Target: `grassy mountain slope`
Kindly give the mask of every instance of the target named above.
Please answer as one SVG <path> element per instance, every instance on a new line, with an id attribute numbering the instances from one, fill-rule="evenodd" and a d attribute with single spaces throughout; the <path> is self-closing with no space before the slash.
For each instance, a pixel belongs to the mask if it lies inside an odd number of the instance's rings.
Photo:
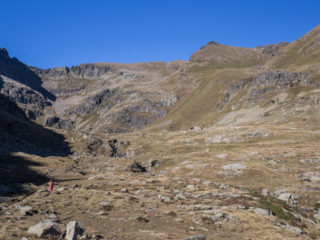
<path id="1" fill-rule="evenodd" d="M 301 37 L 295 41 L 291 43 L 284 48 L 282 53 L 280 57 L 271 60 L 271 66 L 278 69 L 295 68 L 307 65 L 319 64 L 320 60 L 320 24 L 312 30 Z"/>

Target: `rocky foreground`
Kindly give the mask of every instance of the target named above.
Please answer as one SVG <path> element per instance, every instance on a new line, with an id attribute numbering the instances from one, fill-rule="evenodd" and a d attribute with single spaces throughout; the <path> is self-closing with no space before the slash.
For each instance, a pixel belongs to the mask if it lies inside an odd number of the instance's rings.
<path id="1" fill-rule="evenodd" d="M 118 136 L 129 141 L 109 141 L 92 150 L 92 138 L 88 135 L 79 136 L 75 135 L 70 136 L 71 147 L 76 151 L 69 157 L 55 157 L 36 158 L 20 153 L 21 157 L 29 158 L 41 164 L 31 169 L 55 180 L 52 195 L 48 190 L 48 183 L 38 186 L 26 183 L 22 186 L 27 194 L 1 197 L 1 234 L 3 239 L 35 239 L 39 237 L 54 239 L 64 238 L 69 239 L 71 225 L 74 232 L 79 232 L 78 239 L 315 239 L 320 237 L 319 223 L 320 219 L 318 185 L 319 181 L 318 166 L 320 160 L 319 143 L 319 132 L 307 130 L 301 126 L 294 128 L 285 127 L 264 128 L 260 126 L 258 132 L 254 126 L 243 126 L 230 129 L 193 129 L 188 131 L 169 133 L 136 133 Z M 114 156 L 110 143 L 115 143 L 119 157 Z M 99 153 L 99 148 L 105 148 L 103 154 Z M 12 186 L 12 191 L 19 191 Z"/>

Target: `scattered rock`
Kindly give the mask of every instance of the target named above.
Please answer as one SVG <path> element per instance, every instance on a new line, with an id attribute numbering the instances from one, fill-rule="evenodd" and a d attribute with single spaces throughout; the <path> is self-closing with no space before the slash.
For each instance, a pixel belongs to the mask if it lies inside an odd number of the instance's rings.
<path id="1" fill-rule="evenodd" d="M 266 209 L 260 208 L 255 208 L 253 209 L 254 213 L 261 215 L 267 216 L 271 216 L 273 215 L 272 211 Z"/>
<path id="2" fill-rule="evenodd" d="M 269 164 L 273 166 L 275 166 L 279 163 L 277 161 L 273 160 L 269 160 L 268 163 Z"/>
<path id="3" fill-rule="evenodd" d="M 158 198 L 162 201 L 160 202 L 165 202 L 166 203 L 171 202 L 172 199 L 170 197 L 160 194 L 159 193 Z"/>
<path id="4" fill-rule="evenodd" d="M 141 216 L 140 216 L 135 219 L 139 222 L 141 222 L 148 223 L 149 221 L 150 220 L 145 217 Z"/>
<path id="5" fill-rule="evenodd" d="M 173 211 L 168 211 L 170 212 L 166 212 L 167 215 L 175 217 L 177 216 L 177 213 Z"/>
<path id="6" fill-rule="evenodd" d="M 101 201 L 103 202 L 99 202 L 99 206 L 100 204 L 105 211 L 110 211 L 114 209 L 114 204 L 113 206 L 112 202 L 106 201 Z"/>
<path id="7" fill-rule="evenodd" d="M 247 167 L 248 166 L 238 163 L 234 163 L 230 164 L 224 165 L 223 164 L 222 169 L 227 170 L 231 170 L 238 171 L 236 170 L 246 169 Z"/>
<path id="8" fill-rule="evenodd" d="M 175 218 L 174 221 L 181 223 L 185 222 L 184 221 L 184 219 L 182 218 Z"/>
<path id="9" fill-rule="evenodd" d="M 319 221 L 320 221 L 320 212 L 317 212 L 317 213 L 312 216 Z"/>
<path id="10" fill-rule="evenodd" d="M 215 156 L 219 158 L 221 159 L 224 159 L 228 157 L 228 154 L 222 153 Z"/>
<path id="11" fill-rule="evenodd" d="M 39 238 L 56 238 L 60 237 L 61 233 L 61 231 L 58 224 L 53 221 L 54 220 L 48 219 L 47 220 L 43 220 L 41 221 L 37 224 L 33 226 L 32 226 L 28 229 L 28 233 L 34 235 L 35 235 Z"/>
<path id="12" fill-rule="evenodd" d="M 194 235 L 196 236 L 191 236 L 184 239 L 185 240 L 206 240 L 206 236 L 204 235 Z"/>
<path id="13" fill-rule="evenodd" d="M 134 163 L 130 166 L 130 170 L 133 172 L 137 173 L 138 172 L 147 172 L 145 167 L 143 167 L 140 163 L 136 162 Z"/>
<path id="14" fill-rule="evenodd" d="M 264 196 L 268 196 L 269 194 L 269 189 L 265 188 L 261 190 L 261 194 Z"/>
<path id="15" fill-rule="evenodd" d="M 56 219 L 57 218 L 56 214 L 53 214 L 53 213 L 49 215 L 49 219 Z"/>
<path id="16" fill-rule="evenodd" d="M 199 132 L 202 131 L 202 127 L 194 126 L 195 127 L 191 127 L 190 130 L 195 132 Z"/>
<path id="17" fill-rule="evenodd" d="M 319 182 L 320 180 L 320 172 L 308 172 L 301 174 L 300 177 L 301 180 L 309 182 Z"/>
<path id="18" fill-rule="evenodd" d="M 279 199 L 280 200 L 284 201 L 288 203 L 289 201 L 290 200 L 295 198 L 295 196 L 293 194 L 285 192 L 287 191 L 283 189 L 278 189 L 274 191 L 274 193 L 275 197 Z"/>
<path id="19" fill-rule="evenodd" d="M 301 228 L 292 226 L 287 224 L 282 226 L 284 227 L 284 228 L 297 234 L 303 234 L 303 232 Z"/>
<path id="20" fill-rule="evenodd" d="M 79 227 L 78 223 L 75 221 L 71 221 L 73 222 L 69 222 L 67 226 L 66 235 L 65 239 L 68 240 L 77 240 L 78 236 L 81 236 L 86 235 L 83 229 Z"/>
<path id="21" fill-rule="evenodd" d="M 181 193 L 179 194 L 177 194 L 175 198 L 178 200 L 187 200 L 185 196 Z"/>
<path id="22" fill-rule="evenodd" d="M 190 190 L 195 190 L 197 188 L 193 185 L 187 185 L 187 187 L 186 188 Z"/>
<path id="23" fill-rule="evenodd" d="M 58 192 L 63 192 L 65 189 L 65 187 L 60 187 L 58 188 L 57 189 Z"/>
<path id="24" fill-rule="evenodd" d="M 26 216 L 31 216 L 33 215 L 32 208 L 31 206 L 25 206 L 21 207 L 20 205 L 16 205 L 16 208 L 19 209 L 20 209 L 20 214 Z"/>
<path id="25" fill-rule="evenodd" d="M 156 167 L 160 166 L 161 163 L 162 162 L 156 159 L 152 159 L 148 161 L 148 163 L 150 166 L 151 167 Z"/>
<path id="26" fill-rule="evenodd" d="M 224 213 L 217 213 L 213 215 L 204 214 L 201 219 L 206 222 L 208 221 L 217 222 L 226 218 L 228 216 Z"/>

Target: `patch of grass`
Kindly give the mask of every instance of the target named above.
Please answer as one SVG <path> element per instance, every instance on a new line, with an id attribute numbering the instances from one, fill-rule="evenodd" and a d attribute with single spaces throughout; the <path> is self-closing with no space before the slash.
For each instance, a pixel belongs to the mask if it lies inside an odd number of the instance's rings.
<path id="1" fill-rule="evenodd" d="M 255 197 L 259 198 L 258 204 L 260 205 L 258 207 L 272 211 L 274 215 L 281 219 L 291 222 L 295 222 L 296 218 L 289 212 L 293 210 L 283 201 L 279 200 L 272 197 L 266 197 L 256 192 L 252 192 L 251 195 Z M 286 210 L 288 211 L 284 211 L 284 209 Z"/>
<path id="2" fill-rule="evenodd" d="M 320 203 L 316 203 L 314 206 L 315 211 L 316 210 L 320 209 Z"/>

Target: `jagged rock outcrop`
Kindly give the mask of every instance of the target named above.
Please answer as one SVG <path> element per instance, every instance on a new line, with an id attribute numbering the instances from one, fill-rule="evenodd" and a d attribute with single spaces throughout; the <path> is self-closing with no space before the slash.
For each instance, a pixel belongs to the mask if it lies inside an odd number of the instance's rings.
<path id="1" fill-rule="evenodd" d="M 308 76 L 309 78 L 309 73 L 306 72 L 302 73 L 296 73 L 290 72 L 279 71 L 275 72 L 268 72 L 258 75 L 253 82 L 252 88 L 255 88 L 269 86 L 275 86 L 280 89 L 291 87 L 296 84 L 307 84 Z"/>
<path id="2" fill-rule="evenodd" d="M 16 102 L 21 108 L 29 119 L 35 119 L 40 116 L 43 115 L 43 111 L 45 107 L 52 105 L 42 94 L 31 88 L 14 80 L 4 76 L 0 74 L 0 93 L 7 97 L 12 101 Z"/>
<path id="3" fill-rule="evenodd" d="M 272 57 L 276 56 L 280 54 L 280 50 L 282 49 L 290 43 L 286 42 L 281 42 L 278 44 L 269 44 L 265 46 L 258 46 L 257 49 L 260 50 L 261 50 L 262 54 L 268 55 L 268 56 Z"/>
<path id="4" fill-rule="evenodd" d="M 112 157 L 126 157 L 126 150 L 129 146 L 131 142 L 125 141 L 118 141 L 117 139 L 113 139 L 109 140 L 106 142 L 96 137 L 91 137 L 88 142 L 87 148 L 90 153 L 92 153 L 100 155 L 106 155 Z"/>
<path id="5" fill-rule="evenodd" d="M 74 114 L 78 115 L 83 116 L 87 115 L 96 110 L 97 110 L 105 103 L 108 105 L 103 108 L 109 109 L 112 107 L 113 103 L 118 100 L 113 100 L 113 101 L 109 98 L 112 98 L 117 92 L 117 90 L 113 90 L 105 89 L 94 95 L 90 97 L 86 98 L 84 102 L 76 107 L 71 113 L 71 115 Z"/>
<path id="6" fill-rule="evenodd" d="M 50 99 L 51 100 L 55 100 L 55 98 L 52 94 L 42 87 L 42 82 L 41 78 L 32 71 L 28 66 L 21 62 L 16 58 L 10 58 L 10 57 L 6 49 L 2 48 L 0 51 L 0 75 L 2 75 L 14 80 L 15 81 L 20 83 L 40 93 L 46 98 Z"/>
<path id="7" fill-rule="evenodd" d="M 73 126 L 74 122 L 72 120 L 68 119 L 60 119 L 59 117 L 55 116 L 50 116 L 46 118 L 45 121 L 44 125 L 49 127 L 53 127 L 61 129 L 69 129 Z"/>
<path id="8" fill-rule="evenodd" d="M 36 74 L 42 78 L 48 79 L 59 80 L 69 78 L 76 78 L 95 79 L 99 79 L 105 74 L 114 70 L 113 69 L 110 65 L 82 64 L 78 66 L 72 66 L 71 68 L 65 67 L 58 67 L 50 69 L 42 69 L 34 68 L 36 67 L 31 68 Z"/>
<path id="9" fill-rule="evenodd" d="M 248 89 L 248 93 L 247 93 L 245 98 L 245 102 L 253 104 L 266 99 L 261 96 L 269 92 L 278 93 L 288 88 L 296 86 L 317 86 L 320 84 L 310 78 L 310 73 L 306 72 L 296 73 L 293 72 L 277 71 L 274 72 L 267 72 L 260 74 L 257 76 L 239 80 L 235 83 L 231 84 L 227 90 L 218 108 L 220 110 L 224 108 L 227 104 L 231 102 L 234 98 L 239 93 L 245 89 Z"/>

